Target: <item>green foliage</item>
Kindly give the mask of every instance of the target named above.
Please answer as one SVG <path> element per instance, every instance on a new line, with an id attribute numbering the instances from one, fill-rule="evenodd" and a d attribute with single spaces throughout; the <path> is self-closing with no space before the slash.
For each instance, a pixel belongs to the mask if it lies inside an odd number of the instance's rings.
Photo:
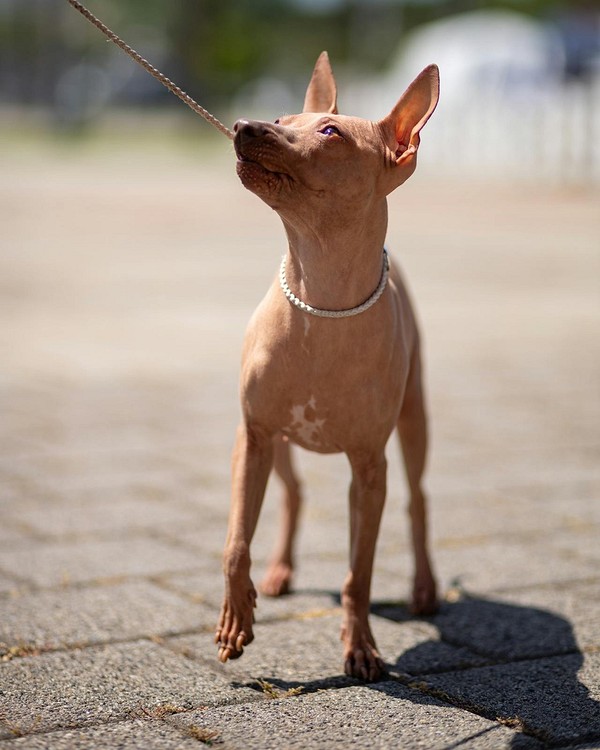
<path id="1" fill-rule="evenodd" d="M 184 88 L 196 93 L 209 108 L 229 99 L 247 82 L 263 74 L 292 81 L 299 75 L 304 81 L 317 55 L 327 48 L 337 69 L 352 68 L 368 72 L 383 69 L 395 54 L 404 36 L 418 25 L 449 15 L 493 6 L 489 0 L 346 0 L 328 10 L 312 11 L 295 0 L 106 0 L 84 0 L 92 12 L 135 48 L 137 40 L 149 37 L 161 40 L 165 72 Z M 52 91 L 52 80 L 57 80 L 69 66 L 82 61 L 102 63 L 112 51 L 65 0 L 20 0 L 11 6 L 12 10 L 0 14 L 0 65 L 11 68 L 11 88 L 17 92 Z M 493 5 L 544 18 L 565 7 L 566 0 L 495 0 Z"/>

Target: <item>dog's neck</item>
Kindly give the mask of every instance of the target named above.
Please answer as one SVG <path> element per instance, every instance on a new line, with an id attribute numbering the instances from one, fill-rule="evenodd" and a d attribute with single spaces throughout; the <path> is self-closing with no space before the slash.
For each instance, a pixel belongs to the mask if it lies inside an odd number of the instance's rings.
<path id="1" fill-rule="evenodd" d="M 322 227 L 321 231 L 307 228 L 296 222 L 291 222 L 282 217 L 288 239 L 288 252 L 286 262 L 286 276 L 288 285 L 294 294 L 312 307 L 331 310 L 339 310 L 351 308 L 360 304 L 371 295 L 380 282 L 382 271 L 382 255 L 387 225 L 387 202 L 383 199 L 364 217 L 360 211 L 347 221 L 337 221 L 335 227 Z"/>

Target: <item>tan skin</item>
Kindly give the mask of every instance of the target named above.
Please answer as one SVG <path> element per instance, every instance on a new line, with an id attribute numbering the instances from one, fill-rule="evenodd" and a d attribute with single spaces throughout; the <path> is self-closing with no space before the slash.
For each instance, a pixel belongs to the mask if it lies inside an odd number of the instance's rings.
<path id="1" fill-rule="evenodd" d="M 385 445 L 396 428 L 402 445 L 410 494 L 409 506 L 415 564 L 412 611 L 429 615 L 436 609 L 436 588 L 427 548 L 425 498 L 421 488 L 427 440 L 421 381 L 418 333 L 410 303 L 399 273 L 393 267 L 385 292 L 374 306 L 358 316 L 340 319 L 316 318 L 289 304 L 276 279 L 251 319 L 245 338 L 241 378 L 242 423 L 238 429 L 232 464 L 232 496 L 228 535 L 224 554 L 225 596 L 216 635 L 220 661 L 239 657 L 253 638 L 252 626 L 256 592 L 250 577 L 250 548 L 270 470 L 274 469 L 285 485 L 282 529 L 261 590 L 274 596 L 289 591 L 293 569 L 294 539 L 301 502 L 299 485 L 291 461 L 289 442 L 320 453 L 344 452 L 353 473 L 349 496 L 351 537 L 349 571 L 342 589 L 344 667 L 347 674 L 370 682 L 379 678 L 384 669 L 368 621 L 374 552 L 386 493 Z M 288 239 L 286 278 L 294 294 L 315 308 L 348 309 L 369 298 L 382 274 L 382 252 L 387 226 L 387 194 L 414 173 L 420 130 L 437 104 L 438 73 L 433 65 L 421 73 L 385 120 L 374 122 L 336 114 L 335 84 L 326 55 L 320 56 L 306 95 L 304 112 L 272 123 L 238 121 L 235 140 L 239 175 L 244 185 L 280 214 Z"/>

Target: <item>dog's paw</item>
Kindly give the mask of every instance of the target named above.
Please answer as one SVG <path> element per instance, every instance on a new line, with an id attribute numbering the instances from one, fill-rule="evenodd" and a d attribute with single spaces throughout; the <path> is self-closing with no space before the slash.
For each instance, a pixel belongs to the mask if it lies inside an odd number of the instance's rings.
<path id="1" fill-rule="evenodd" d="M 385 669 L 384 664 L 375 646 L 365 642 L 361 647 L 356 647 L 346 651 L 345 656 L 344 670 L 346 675 L 368 682 L 374 682 L 379 680 L 385 673 Z"/>
<path id="2" fill-rule="evenodd" d="M 228 639 L 226 640 L 218 631 L 215 640 L 219 647 L 217 656 L 220 662 L 224 663 L 231 659 L 239 658 L 243 654 L 244 646 L 249 643 L 248 637 L 246 633 L 243 631 L 237 635 L 235 641 Z"/>
<path id="3" fill-rule="evenodd" d="M 344 644 L 344 670 L 346 675 L 368 682 L 374 682 L 380 679 L 385 673 L 385 667 L 377 648 L 368 623 L 362 622 L 352 617 L 347 619 L 342 627 L 341 639 Z"/>
<path id="4" fill-rule="evenodd" d="M 275 597 L 286 595 L 290 592 L 293 569 L 291 565 L 284 563 L 272 563 L 269 567 L 262 581 L 259 586 L 259 590 L 264 596 Z"/>
<path id="5" fill-rule="evenodd" d="M 243 653 L 245 646 L 251 643 L 254 638 L 252 626 L 254 621 L 253 611 L 256 599 L 256 592 L 252 586 L 246 596 L 240 599 L 225 599 L 221 612 L 215 636 L 215 643 L 218 647 L 218 658 L 223 664 L 230 659 L 239 658 Z"/>
<path id="6" fill-rule="evenodd" d="M 439 608 L 439 604 L 437 596 L 437 590 L 435 581 L 431 575 L 425 575 L 420 578 L 418 576 L 415 578 L 412 595 L 412 601 L 410 607 L 411 614 L 415 616 L 430 616 L 435 614 Z"/>

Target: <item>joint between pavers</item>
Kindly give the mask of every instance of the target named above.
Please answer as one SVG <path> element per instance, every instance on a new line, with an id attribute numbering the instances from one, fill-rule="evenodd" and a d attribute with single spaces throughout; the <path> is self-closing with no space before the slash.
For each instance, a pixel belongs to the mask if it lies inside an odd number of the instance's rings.
<path id="1" fill-rule="evenodd" d="M 550 747 L 551 737 L 546 731 L 529 726 L 521 717 L 501 717 L 476 704 L 454 696 L 441 689 L 429 684 L 425 680 L 411 679 L 407 680 L 405 675 L 390 678 L 409 688 L 453 706 L 462 710 L 506 727 L 544 743 L 545 747 Z"/>
<path id="2" fill-rule="evenodd" d="M 11 571 L 8 571 L 4 568 L 0 567 L 0 574 L 9 580 L 15 582 L 15 586 L 19 588 L 19 589 L 24 588 L 28 589 L 35 586 L 32 581 Z M 14 591 L 6 591 L 0 592 L 0 599 L 7 598 L 12 598 L 14 595 Z"/>
<path id="3" fill-rule="evenodd" d="M 166 643 L 170 639 L 212 632 L 210 628 L 191 628 L 178 631 L 167 631 L 163 633 L 151 634 L 136 634 L 126 638 L 112 638 L 101 640 L 72 642 L 51 646 L 46 646 L 33 643 L 21 642 L 16 642 L 12 646 L 5 643 L 0 643 L 0 663 L 5 663 L 17 659 L 31 657 L 35 658 L 45 654 L 66 653 L 110 646 L 132 644 L 143 642 L 149 642 L 166 649 L 175 654 L 189 658 L 194 658 L 180 650 L 171 647 Z"/>
<path id="4" fill-rule="evenodd" d="M 466 672 L 481 669 L 499 666 L 504 666 L 516 664 L 524 664 L 552 658 L 572 656 L 579 656 L 585 654 L 593 654 L 600 651 L 600 646 L 593 645 L 579 649 L 577 648 L 534 655 L 525 655 L 513 658 L 498 658 L 487 655 L 483 651 L 476 650 L 459 643 L 454 643 L 446 639 L 441 641 L 453 647 L 464 649 L 485 660 L 480 664 L 474 664 L 456 665 L 451 668 L 424 670 L 418 673 L 424 675 L 437 675 L 452 674 L 456 672 Z"/>
<path id="5" fill-rule="evenodd" d="M 73 722 L 47 728 L 42 728 L 36 731 L 41 721 L 41 717 L 35 718 L 27 728 L 19 725 L 14 725 L 5 717 L 0 716 L 0 722 L 13 737 L 1 738 L 10 741 L 25 737 L 47 737 L 67 731 L 76 730 L 91 730 L 106 727 L 117 727 L 121 725 L 126 725 L 133 721 L 140 721 L 165 725 L 181 734 L 181 728 L 176 724 L 166 720 L 171 716 L 193 712 L 203 708 L 203 706 L 194 706 L 186 708 L 170 704 L 161 704 L 148 708 L 141 706 L 132 709 L 126 718 L 121 717 L 95 722 Z"/>
<path id="6" fill-rule="evenodd" d="M 267 680 L 261 677 L 252 678 L 243 683 L 231 682 L 231 686 L 249 688 L 268 700 L 301 697 L 318 693 L 324 693 L 334 690 L 341 690 L 365 686 L 364 681 L 344 675 L 339 675 L 321 679 L 311 680 L 304 682 L 290 682 L 271 678 Z M 390 679 L 383 679 L 378 682 L 386 682 Z"/>
<path id="7" fill-rule="evenodd" d="M 162 576 L 191 575 L 197 573 L 197 568 L 170 570 L 160 574 L 128 574 L 108 576 L 101 576 L 84 580 L 71 581 L 67 573 L 61 582 L 46 586 L 37 584 L 32 581 L 17 576 L 13 573 L 7 574 L 0 568 L 0 574 L 13 579 L 18 587 L 16 591 L 0 592 L 0 600 L 31 593 L 52 592 L 57 592 L 69 590 L 80 590 L 116 586 L 126 583 L 145 582 L 159 586 L 195 603 L 206 603 L 205 599 L 201 602 L 196 599 L 190 599 L 191 595 L 176 587 L 165 586 L 158 582 Z"/>
<path id="8" fill-rule="evenodd" d="M 174 574 L 170 573 L 166 573 L 164 574 L 155 574 L 145 577 L 146 581 L 170 593 L 175 594 L 195 604 L 210 604 L 207 598 L 201 594 L 191 593 L 182 588 L 172 584 L 164 578 Z M 186 575 L 186 571 L 183 571 L 182 575 Z"/>
<path id="9" fill-rule="evenodd" d="M 319 608 L 308 610 L 301 612 L 261 617 L 257 624 L 263 625 L 276 624 L 288 622 L 298 622 L 313 619 L 318 619 L 335 616 L 339 616 L 343 613 L 343 609 L 339 606 L 328 608 Z"/>
<path id="10" fill-rule="evenodd" d="M 596 583 L 600 584 L 600 576 L 584 576 L 586 577 L 568 579 L 559 581 L 551 581 L 535 583 L 528 583 L 512 586 L 506 586 L 495 588 L 486 593 L 486 596 L 509 594 L 521 591 L 526 591 L 534 588 L 539 591 L 554 591 L 571 588 L 580 585 L 587 585 Z"/>

